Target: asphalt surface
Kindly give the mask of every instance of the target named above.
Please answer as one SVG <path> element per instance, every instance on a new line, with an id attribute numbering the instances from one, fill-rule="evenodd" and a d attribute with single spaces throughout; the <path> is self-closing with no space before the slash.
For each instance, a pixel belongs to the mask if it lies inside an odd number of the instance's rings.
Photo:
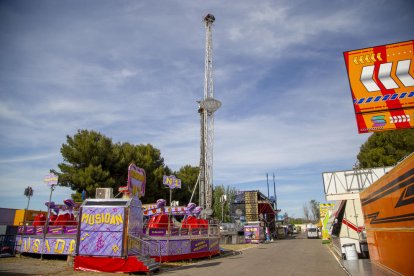
<path id="1" fill-rule="evenodd" d="M 191 262 L 184 262 L 173 265 L 164 264 L 160 270 L 153 275 L 189 275 L 193 276 L 238 275 L 251 275 L 255 276 L 278 275 L 348 275 L 330 251 L 328 246 L 322 244 L 320 239 L 307 239 L 302 235 L 291 239 L 279 240 L 266 244 L 261 244 L 251 248 L 238 252 L 228 253 L 219 257 Z M 74 271 L 72 264 L 64 259 L 55 259 L 51 258 L 40 260 L 40 258 L 23 256 L 24 257 L 0 258 L 0 275 L 114 275 L 109 273 L 95 273 L 78 271 Z"/>
<path id="2" fill-rule="evenodd" d="M 261 244 L 256 247 L 242 251 L 238 254 L 222 258 L 209 260 L 163 272 L 162 275 L 189 275 L 194 276 L 237 275 L 251 275 L 255 276 L 278 275 L 343 275 L 348 275 L 330 251 L 328 246 L 322 244 L 320 239 L 307 239 L 302 235 L 292 239 L 278 240 L 268 244 Z"/>

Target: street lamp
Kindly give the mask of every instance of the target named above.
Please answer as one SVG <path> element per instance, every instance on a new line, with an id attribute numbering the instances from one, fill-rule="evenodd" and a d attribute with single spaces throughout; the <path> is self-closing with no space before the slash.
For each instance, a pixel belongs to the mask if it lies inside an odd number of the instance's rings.
<path id="1" fill-rule="evenodd" d="M 227 198 L 226 194 L 223 194 L 220 198 L 220 202 L 222 206 L 222 221 L 221 219 L 222 223 L 224 219 L 224 206 L 227 199 Z"/>
<path id="2" fill-rule="evenodd" d="M 32 187 L 28 186 L 29 187 L 25 188 L 24 194 L 28 199 L 27 205 L 24 215 L 23 228 L 25 232 L 26 224 L 27 214 L 29 206 L 30 199 L 33 195 L 33 191 Z"/>

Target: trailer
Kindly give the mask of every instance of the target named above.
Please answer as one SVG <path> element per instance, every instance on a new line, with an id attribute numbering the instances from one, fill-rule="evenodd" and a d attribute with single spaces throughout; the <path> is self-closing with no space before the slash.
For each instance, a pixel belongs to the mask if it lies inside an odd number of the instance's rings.
<path id="1" fill-rule="evenodd" d="M 369 187 L 360 193 L 367 234 L 367 238 L 370 256 L 372 261 L 376 264 L 400 275 L 414 275 L 413 249 L 414 239 L 414 152 Z"/>

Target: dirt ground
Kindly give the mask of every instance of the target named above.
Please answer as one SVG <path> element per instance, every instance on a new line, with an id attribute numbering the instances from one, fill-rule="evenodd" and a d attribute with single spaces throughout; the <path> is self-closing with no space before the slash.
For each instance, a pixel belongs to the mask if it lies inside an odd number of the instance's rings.
<path id="1" fill-rule="evenodd" d="M 68 276 L 75 275 L 115 275 L 112 273 L 101 273 L 93 272 L 75 271 L 73 268 L 73 260 L 62 256 L 51 256 L 45 255 L 41 260 L 39 255 L 20 255 L 22 256 L 0 258 L 0 275 L 68 275 Z M 239 251 L 256 246 L 257 245 L 243 244 L 237 245 L 220 245 L 224 250 L 221 256 L 212 258 L 217 258 L 224 257 L 227 255 L 232 255 L 234 251 Z M 183 266 L 193 264 L 197 261 L 180 261 L 182 262 L 163 263 L 159 272 L 154 274 L 160 274 L 171 269 L 173 269 L 178 266 Z M 146 275 L 146 273 L 137 273 L 137 275 Z"/>
<path id="2" fill-rule="evenodd" d="M 18 256 L 14 257 L 0 258 L 0 275 L 114 275 L 110 273 L 99 273 L 99 274 L 92 272 L 74 271 L 72 262 L 65 259 L 67 258 L 52 258 L 46 255 L 41 261 L 40 256 Z"/>

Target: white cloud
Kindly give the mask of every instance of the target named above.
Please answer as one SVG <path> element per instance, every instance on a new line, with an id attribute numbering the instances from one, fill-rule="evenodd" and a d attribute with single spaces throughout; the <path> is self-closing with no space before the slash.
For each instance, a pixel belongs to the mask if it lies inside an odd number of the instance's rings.
<path id="1" fill-rule="evenodd" d="M 41 182 L 41 177 L 60 162 L 59 150 L 67 135 L 74 135 L 78 129 L 94 129 L 112 138 L 114 142 L 149 143 L 160 149 L 167 165 L 175 170 L 186 164 L 197 165 L 199 161 L 199 118 L 196 101 L 201 99 L 203 94 L 205 29 L 201 18 L 209 11 L 216 16 L 213 33 L 215 97 L 224 103 L 215 116 L 215 183 L 263 190 L 266 172 L 277 172 L 283 208 L 295 210 L 310 198 L 322 198 L 321 171 L 347 169 L 353 164 L 360 145 L 368 136 L 357 134 L 350 93 L 342 55 L 342 51 L 358 48 L 411 39 L 409 4 L 400 1 L 382 6 L 373 1 L 298 2 L 288 1 L 238 1 L 237 6 L 215 0 L 208 2 L 197 0 L 190 3 L 163 1 L 149 4 L 135 1 L 116 3 L 73 2 L 69 7 L 43 2 L 20 9 L 14 2 L 0 3 L 0 60 L 0 172 L 0 193 L 20 197 L 25 185 L 34 185 L 38 194 L 47 197 L 48 191 Z M 368 6 L 375 17 L 365 14 Z"/>
<path id="2" fill-rule="evenodd" d="M 25 162 L 41 160 L 56 156 L 56 153 L 53 152 L 53 153 L 40 154 L 24 156 L 16 157 L 9 159 L 0 159 L 0 164 L 18 163 Z"/>

